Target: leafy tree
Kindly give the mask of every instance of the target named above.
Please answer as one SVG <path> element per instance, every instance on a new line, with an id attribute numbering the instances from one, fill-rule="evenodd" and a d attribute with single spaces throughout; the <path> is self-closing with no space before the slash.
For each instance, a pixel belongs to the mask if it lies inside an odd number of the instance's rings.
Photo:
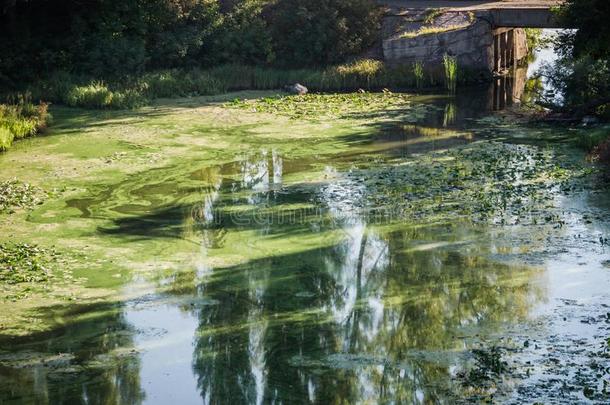
<path id="1" fill-rule="evenodd" d="M 284 65 L 299 67 L 305 65 L 323 65 L 339 62 L 350 56 L 356 55 L 372 45 L 377 37 L 382 14 L 381 10 L 376 4 L 374 0 L 279 0 L 269 8 L 268 19 L 273 39 L 275 53 L 279 62 Z"/>
<path id="2" fill-rule="evenodd" d="M 595 113 L 602 116 L 610 116 L 610 110 L 608 106 L 610 102 L 610 26 L 606 23 L 610 15 L 610 3 L 606 0 L 567 0 L 559 10 L 559 15 L 564 24 L 576 29 L 563 32 L 559 37 L 556 46 L 556 50 L 561 56 L 554 66 L 548 67 L 545 73 L 553 84 L 563 96 L 564 108 L 578 118 L 588 114 Z"/>
<path id="3" fill-rule="evenodd" d="M 270 3 L 266 0 L 247 0 L 238 2 L 234 0 L 230 1 L 225 0 L 221 2 L 222 18 L 222 27 L 217 33 L 215 43 L 215 50 L 214 54 L 216 62 L 224 62 L 248 64 L 253 65 L 268 64 L 274 61 L 272 40 L 267 22 L 263 15 L 264 8 Z"/>
<path id="4" fill-rule="evenodd" d="M 203 67 L 227 62 L 253 65 L 274 64 L 286 66 L 321 65 L 338 62 L 362 52 L 376 40 L 381 13 L 374 0 L 87 0 L 58 0 L 52 1 L 0 0 L 0 87 L 16 87 L 57 71 L 65 71 L 95 78 L 119 78 L 149 70 L 182 67 Z"/>
<path id="5" fill-rule="evenodd" d="M 562 38 L 563 49 L 565 49 L 575 57 L 579 57 L 588 55 L 596 59 L 606 58 L 610 57 L 610 26 L 607 19 L 610 18 L 610 3 L 606 0 L 567 0 L 560 9 L 560 17 L 566 25 L 577 29 L 578 30 L 565 33 Z"/>

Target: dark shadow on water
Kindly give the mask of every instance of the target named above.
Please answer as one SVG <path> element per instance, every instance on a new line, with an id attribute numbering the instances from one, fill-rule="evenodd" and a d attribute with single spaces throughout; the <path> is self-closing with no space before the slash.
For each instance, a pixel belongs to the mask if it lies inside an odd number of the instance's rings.
<path id="1" fill-rule="evenodd" d="M 34 366 L 1 368 L 0 399 L 12 398 L 26 405 L 47 398 L 57 404 L 79 404 L 95 398 L 106 404 L 139 403 L 145 399 L 146 384 L 139 376 L 147 374 L 138 352 L 131 351 L 138 336 L 153 333 L 126 322 L 128 312 L 155 321 L 159 328 L 174 322 L 158 310 L 168 303 L 179 308 L 194 329 L 191 359 L 182 360 L 197 381 L 198 394 L 216 404 L 253 403 L 334 403 L 338 401 L 407 402 L 418 395 L 426 402 L 446 400 L 460 389 L 451 384 L 453 370 L 465 361 L 459 351 L 495 330 L 495 325 L 522 319 L 541 294 L 529 281 L 535 272 L 531 269 L 493 263 L 481 258 L 494 242 L 461 253 L 458 246 L 478 234 L 457 233 L 453 225 L 396 231 L 384 235 L 365 228 L 354 228 L 345 239 L 331 245 L 290 254 L 274 255 L 227 268 L 216 268 L 203 277 L 190 268 L 165 276 L 159 283 L 158 296 L 138 299 L 122 305 L 75 305 L 69 312 L 64 305 L 48 309 L 49 313 L 59 317 L 90 313 L 89 319 L 67 319 L 65 325 L 55 331 L 25 339 L 4 339 L 0 349 L 9 348 L 15 362 L 34 352 Z M 173 361 L 169 347 L 151 347 L 146 354 L 155 358 L 156 366 Z M 50 357 L 57 353 L 70 353 L 62 361 Z"/>
<path id="2" fill-rule="evenodd" d="M 112 303 L 59 305 L 41 309 L 41 314 L 67 320 L 66 324 L 52 331 L 25 337 L 20 337 L 4 335 L 0 336 L 0 404 L 59 404 L 64 405 L 101 403 L 117 405 L 142 403 L 145 397 L 139 373 L 139 359 L 137 353 L 132 352 L 134 331 L 132 326 L 125 321 L 121 305 Z M 84 320 L 73 320 L 81 315 Z"/>

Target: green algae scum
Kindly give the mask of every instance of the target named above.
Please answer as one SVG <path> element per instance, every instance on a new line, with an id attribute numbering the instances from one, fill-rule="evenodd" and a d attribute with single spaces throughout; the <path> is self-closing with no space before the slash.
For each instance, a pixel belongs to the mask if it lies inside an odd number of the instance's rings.
<path id="1" fill-rule="evenodd" d="M 0 157 L 0 184 L 8 191 L 0 206 L 0 275 L 3 310 L 0 314 L 0 404 L 314 404 L 550 403 L 606 403 L 608 399 L 609 273 L 610 201 L 607 188 L 573 144 L 568 130 L 522 125 L 486 111 L 484 96 L 419 96 L 385 93 L 276 98 L 273 93 L 237 93 L 222 97 L 173 100 L 131 112 L 99 112 L 53 107 L 55 123 L 47 136 L 25 140 Z"/>

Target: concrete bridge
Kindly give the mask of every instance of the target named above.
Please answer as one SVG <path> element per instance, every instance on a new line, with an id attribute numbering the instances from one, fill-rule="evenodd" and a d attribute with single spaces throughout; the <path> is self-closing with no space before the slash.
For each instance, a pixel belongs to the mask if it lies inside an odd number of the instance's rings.
<path id="1" fill-rule="evenodd" d="M 496 27 L 527 28 L 567 28 L 561 26 L 551 9 L 562 4 L 562 0 L 386 0 L 381 3 L 400 13 L 410 10 L 437 9 L 442 9 L 447 12 L 472 12 L 481 17 L 490 16 L 490 22 Z"/>
<path id="2" fill-rule="evenodd" d="M 475 69 L 492 71 L 498 73 L 507 71 L 525 57 L 528 52 L 524 28 L 563 28 L 552 9 L 560 5 L 563 0 L 379 0 L 380 4 L 387 7 L 383 27 L 383 58 L 390 63 L 402 64 L 417 61 L 430 65 L 438 64 L 446 53 L 455 56 L 461 66 Z"/>

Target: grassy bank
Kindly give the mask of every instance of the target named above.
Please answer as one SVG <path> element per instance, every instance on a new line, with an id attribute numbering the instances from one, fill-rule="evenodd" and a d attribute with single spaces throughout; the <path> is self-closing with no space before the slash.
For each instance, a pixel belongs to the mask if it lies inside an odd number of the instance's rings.
<path id="1" fill-rule="evenodd" d="M 335 92 L 354 91 L 360 89 L 368 90 L 397 89 L 417 89 L 447 86 L 457 80 L 454 70 L 451 77 L 446 77 L 444 65 L 440 65 L 437 70 L 424 73 L 420 65 L 416 64 L 397 67 L 390 67 L 377 60 L 361 60 L 353 63 L 334 66 L 323 69 L 309 69 L 287 70 L 239 65 L 225 65 L 205 70 L 199 69 L 184 70 L 180 69 L 151 72 L 135 77 L 128 77 L 118 81 L 100 81 L 66 73 L 57 73 L 48 78 L 28 87 L 36 99 L 40 99 L 75 107 L 107 109 L 123 109 L 136 108 L 147 104 L 154 99 L 193 96 L 218 95 L 229 91 L 248 90 L 264 90 L 279 89 L 288 84 L 301 83 L 314 92 Z M 459 82 L 465 82 L 476 75 L 460 75 Z"/>
<path id="2" fill-rule="evenodd" d="M 10 98 L 6 104 L 0 104 L 0 151 L 4 151 L 10 147 L 15 139 L 20 139 L 32 136 L 45 130 L 50 121 L 51 117 L 48 112 L 48 104 L 44 103 L 35 104 L 31 101 L 31 97 L 28 94 Z"/>
<path id="3" fill-rule="evenodd" d="M 421 63 L 393 67 L 376 60 L 367 59 L 323 69 L 310 69 L 288 70 L 240 65 L 224 65 L 209 69 L 179 69 L 150 72 L 138 76 L 126 77 L 120 80 L 103 81 L 64 72 L 58 72 L 36 83 L 23 86 L 26 96 L 4 95 L 8 102 L 0 106 L 0 151 L 8 150 L 14 140 L 34 135 L 44 130 L 50 122 L 50 116 L 47 111 L 48 102 L 89 109 L 108 109 L 119 110 L 132 109 L 144 106 L 156 99 L 214 95 L 243 90 L 277 90 L 289 84 L 302 83 L 312 92 L 350 92 L 358 90 L 377 91 L 388 89 L 409 90 L 433 88 L 444 88 L 451 92 L 455 92 L 456 85 L 474 81 L 481 76 L 462 73 L 454 59 L 447 56 L 437 69 L 424 70 Z M 35 105 L 31 100 L 45 100 Z"/>

